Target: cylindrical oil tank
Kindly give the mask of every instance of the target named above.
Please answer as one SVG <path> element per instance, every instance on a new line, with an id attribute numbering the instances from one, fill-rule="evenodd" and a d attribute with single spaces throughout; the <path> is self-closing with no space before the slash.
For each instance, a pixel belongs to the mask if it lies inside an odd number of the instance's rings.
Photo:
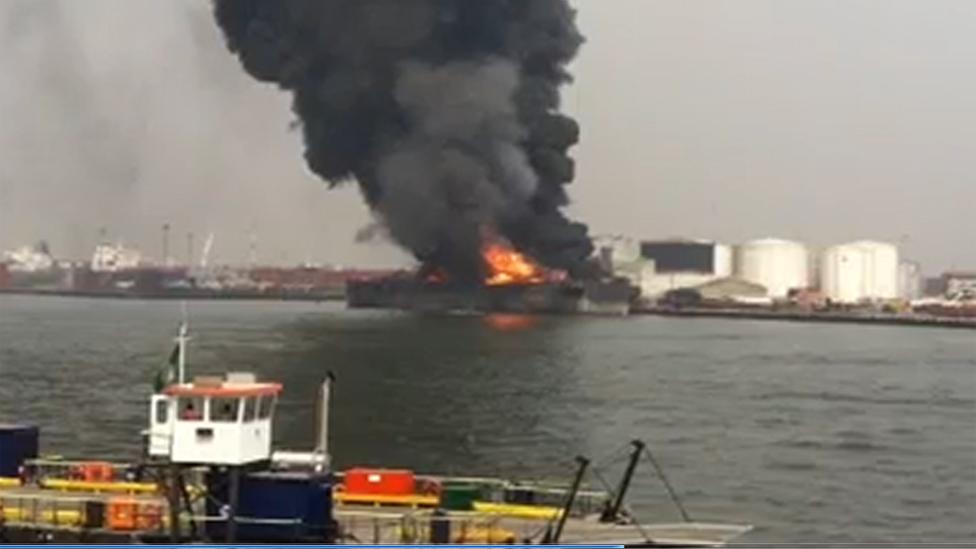
<path id="1" fill-rule="evenodd" d="M 898 298 L 899 253 L 896 245 L 872 241 L 858 241 L 829 248 L 823 252 L 821 266 L 821 287 L 826 297 L 836 302 L 847 303 L 893 299 Z"/>
<path id="2" fill-rule="evenodd" d="M 724 278 L 731 277 L 734 272 L 734 254 L 733 247 L 729 245 L 717 243 L 714 246 L 714 268 L 713 273 L 716 278 Z"/>
<path id="3" fill-rule="evenodd" d="M 749 242 L 739 247 L 738 260 L 738 276 L 747 281 L 764 286 L 771 298 L 786 298 L 792 289 L 804 289 L 810 287 L 808 251 L 805 245 L 792 241 L 777 239 L 762 239 Z"/>

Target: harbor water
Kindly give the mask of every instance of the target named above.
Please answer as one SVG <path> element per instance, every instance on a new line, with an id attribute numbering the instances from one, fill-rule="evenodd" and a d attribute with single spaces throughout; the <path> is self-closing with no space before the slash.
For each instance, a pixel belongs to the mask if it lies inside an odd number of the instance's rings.
<path id="1" fill-rule="evenodd" d="M 634 437 L 646 440 L 694 519 L 756 524 L 745 542 L 961 542 L 976 539 L 976 339 L 969 330 L 705 319 L 476 316 L 420 316 L 383 312 L 351 312 L 336 304 L 197 302 L 188 304 L 194 340 L 188 354 L 193 375 L 248 370 L 286 384 L 278 415 L 278 446 L 301 450 L 313 445 L 316 386 L 330 369 L 338 378 L 333 404 L 332 452 L 339 466 L 378 465 L 414 468 L 420 472 L 570 480 L 575 455 L 584 454 L 598 461 L 600 476 L 615 484 L 622 470 L 621 447 Z M 71 457 L 135 458 L 139 450 L 139 432 L 145 425 L 153 376 L 166 359 L 181 315 L 179 303 L 0 296 L 0 422 L 29 422 L 41 426 L 43 452 Z M 651 467 L 643 468 L 633 489 L 632 507 L 645 522 L 679 520 Z"/>

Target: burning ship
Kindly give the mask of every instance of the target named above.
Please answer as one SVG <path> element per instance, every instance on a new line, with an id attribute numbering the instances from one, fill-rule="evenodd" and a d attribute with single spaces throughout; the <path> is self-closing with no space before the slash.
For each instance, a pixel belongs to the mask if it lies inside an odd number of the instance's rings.
<path id="1" fill-rule="evenodd" d="M 386 277 L 350 281 L 347 286 L 347 303 L 352 308 L 380 308 L 422 312 L 494 312 L 540 314 L 601 314 L 624 315 L 629 313 L 631 303 L 637 296 L 637 290 L 625 279 L 598 277 L 576 280 L 563 271 L 546 269 L 525 255 L 506 245 L 495 243 L 484 248 L 485 277 L 480 283 L 464 283 L 453 280 L 440 269 L 427 267 L 417 272 L 405 272 Z"/>
<path id="2" fill-rule="evenodd" d="M 564 209 L 570 202 L 568 186 L 576 177 L 576 164 L 569 151 L 580 141 L 580 124 L 561 112 L 561 88 L 572 80 L 569 67 L 584 41 L 569 0 L 524 1 L 494 0 L 463 1 L 293 0 L 272 3 L 253 0 L 216 0 L 214 14 L 229 47 L 249 75 L 291 94 L 309 168 L 332 187 L 355 181 L 383 234 L 425 265 L 418 272 L 378 279 L 351 281 L 347 286 L 349 306 L 443 311 L 448 310 L 548 313 L 627 312 L 633 291 L 628 283 L 592 274 L 587 264 L 595 251 L 585 224 L 570 219 Z"/>

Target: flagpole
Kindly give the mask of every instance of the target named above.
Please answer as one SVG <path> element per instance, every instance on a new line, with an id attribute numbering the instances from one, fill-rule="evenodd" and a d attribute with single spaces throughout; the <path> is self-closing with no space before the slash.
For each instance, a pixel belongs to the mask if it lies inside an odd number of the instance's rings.
<path id="1" fill-rule="evenodd" d="M 185 301 L 181 302 L 182 322 L 180 326 L 178 340 L 179 349 L 178 362 L 178 384 L 185 384 L 186 364 L 186 352 L 188 337 L 188 326 L 187 303 Z"/>
<path id="2" fill-rule="evenodd" d="M 178 358 L 178 384 L 185 384 L 186 347 L 187 337 L 187 325 L 184 321 L 180 326 L 178 340 L 179 349 Z"/>

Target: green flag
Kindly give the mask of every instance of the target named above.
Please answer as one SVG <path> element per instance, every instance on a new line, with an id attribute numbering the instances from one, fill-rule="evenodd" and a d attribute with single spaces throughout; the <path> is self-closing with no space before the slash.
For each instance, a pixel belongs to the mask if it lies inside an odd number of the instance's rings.
<path id="1" fill-rule="evenodd" d="M 179 362 L 180 350 L 180 345 L 178 342 L 174 347 L 167 362 L 158 369 L 154 382 L 154 391 L 157 393 L 161 392 L 164 388 L 175 380 L 176 376 L 175 369 Z"/>

